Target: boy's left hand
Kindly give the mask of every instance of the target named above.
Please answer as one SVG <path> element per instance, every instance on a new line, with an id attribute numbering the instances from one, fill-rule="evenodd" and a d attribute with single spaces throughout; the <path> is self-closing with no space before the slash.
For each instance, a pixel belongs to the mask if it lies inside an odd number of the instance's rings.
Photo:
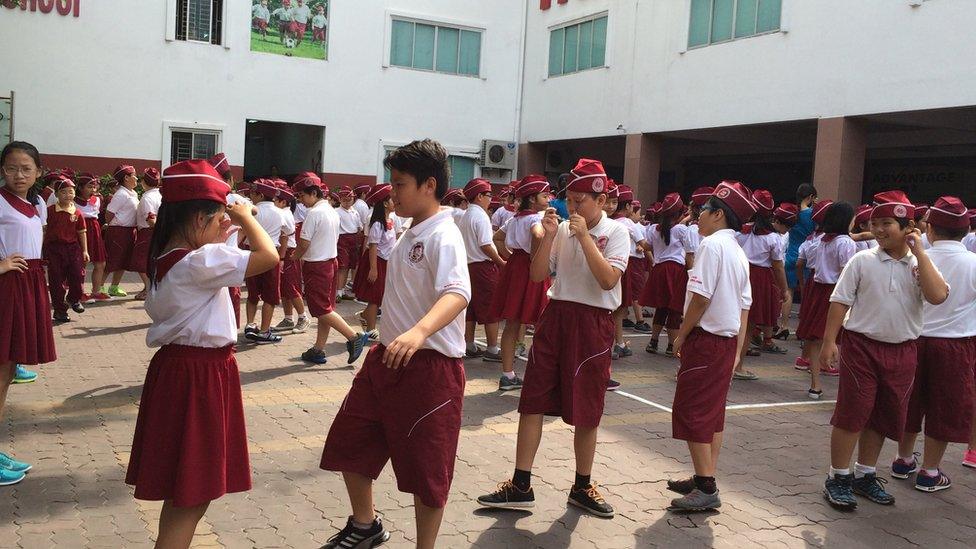
<path id="1" fill-rule="evenodd" d="M 577 214 L 571 214 L 569 220 L 569 230 L 570 234 L 581 240 L 589 237 L 589 231 L 585 219 L 581 216 Z"/>
<path id="2" fill-rule="evenodd" d="M 924 247 L 921 240 L 922 236 L 920 231 L 916 228 L 911 232 L 906 235 L 906 242 L 913 254 L 917 255 L 920 250 L 924 253 Z"/>
<path id="3" fill-rule="evenodd" d="M 86 264 L 90 262 L 90 256 L 88 252 L 83 252 L 83 262 Z"/>
<path id="4" fill-rule="evenodd" d="M 383 358 L 384 364 L 389 368 L 396 369 L 402 366 L 406 366 L 416 351 L 419 350 L 427 338 L 415 327 L 395 338 L 385 350 Z"/>

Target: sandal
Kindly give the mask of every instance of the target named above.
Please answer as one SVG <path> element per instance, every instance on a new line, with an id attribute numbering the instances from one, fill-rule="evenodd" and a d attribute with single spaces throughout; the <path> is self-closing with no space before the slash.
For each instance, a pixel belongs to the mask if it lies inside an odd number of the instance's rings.
<path id="1" fill-rule="evenodd" d="M 734 372 L 733 379 L 738 380 L 757 380 L 758 376 L 754 373 L 749 371 L 743 370 L 738 372 Z"/>

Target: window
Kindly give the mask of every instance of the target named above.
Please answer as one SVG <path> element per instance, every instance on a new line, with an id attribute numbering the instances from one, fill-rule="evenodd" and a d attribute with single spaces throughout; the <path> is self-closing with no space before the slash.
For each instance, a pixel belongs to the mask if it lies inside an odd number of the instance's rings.
<path id="1" fill-rule="evenodd" d="M 450 177 L 449 188 L 463 188 L 471 179 L 475 178 L 475 167 L 476 163 L 473 157 L 450 155 L 449 159 Z M 389 183 L 391 180 L 391 172 L 384 164 L 383 168 L 383 183 Z M 397 148 L 388 146 L 384 148 L 384 157 Z"/>
<path id="2" fill-rule="evenodd" d="M 177 0 L 176 11 L 176 40 L 204 42 L 219 45 L 222 40 L 222 17 L 224 0 Z"/>
<path id="3" fill-rule="evenodd" d="M 390 65 L 444 73 L 471 76 L 480 76 L 480 66 L 482 31 L 432 24 L 400 19 L 393 19 L 392 26 Z"/>
<path id="4" fill-rule="evenodd" d="M 550 35 L 549 64 L 549 76 L 556 76 L 580 71 L 605 66 L 606 48 L 607 16 L 604 15 L 581 22 L 551 30 Z"/>
<path id="5" fill-rule="evenodd" d="M 207 132 L 173 129 L 171 133 L 171 163 L 194 159 L 206 159 L 215 155 L 218 149 L 219 132 Z"/>
<path id="6" fill-rule="evenodd" d="M 688 47 L 692 48 L 747 37 L 779 30 L 781 14 L 782 0 L 691 0 Z"/>

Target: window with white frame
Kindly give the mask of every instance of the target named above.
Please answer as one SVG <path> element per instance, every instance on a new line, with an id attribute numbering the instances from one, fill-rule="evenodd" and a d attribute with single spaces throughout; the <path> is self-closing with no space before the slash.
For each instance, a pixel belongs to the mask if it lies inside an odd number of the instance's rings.
<path id="1" fill-rule="evenodd" d="M 192 159 L 207 159 L 215 155 L 218 151 L 220 131 L 207 131 L 172 128 L 171 133 L 171 149 L 170 162 L 175 163 Z"/>
<path id="2" fill-rule="evenodd" d="M 176 40 L 202 42 L 218 45 L 222 44 L 222 25 L 224 0 L 176 0 L 176 31 L 175 36 Z"/>
<path id="3" fill-rule="evenodd" d="M 607 15 L 602 14 L 583 21 L 578 21 L 571 24 L 550 30 L 549 67 L 548 73 L 550 77 L 577 72 L 593 68 L 604 67 L 606 63 Z"/>
<path id="4" fill-rule="evenodd" d="M 780 27 L 782 0 L 691 0 L 688 47 L 693 48 L 778 31 Z"/>
<path id="5" fill-rule="evenodd" d="M 411 20 L 394 16 L 392 20 L 391 36 L 390 65 L 449 74 L 480 77 L 480 67 L 483 30 Z"/>

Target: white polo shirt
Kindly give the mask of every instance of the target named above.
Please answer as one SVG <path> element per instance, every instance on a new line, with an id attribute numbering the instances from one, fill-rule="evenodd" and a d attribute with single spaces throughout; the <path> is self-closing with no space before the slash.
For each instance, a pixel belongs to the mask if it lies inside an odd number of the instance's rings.
<path id="1" fill-rule="evenodd" d="M 645 228 L 627 217 L 620 217 L 612 219 L 626 228 L 630 239 L 629 242 L 630 246 L 629 253 L 629 257 L 639 258 L 643 257 L 643 253 L 638 249 L 637 245 L 642 241 L 646 241 Z"/>
<path id="2" fill-rule="evenodd" d="M 699 226 L 697 223 L 693 223 L 688 226 L 687 237 L 687 241 L 688 245 L 692 251 L 697 250 L 701 242 L 702 238 L 699 232 Z"/>
<path id="3" fill-rule="evenodd" d="M 301 239 L 309 242 L 309 246 L 302 259 L 310 262 L 331 260 L 337 256 L 337 245 L 339 233 L 339 219 L 335 210 L 327 200 L 321 199 L 313 207 L 309 208 L 302 229 Z"/>
<path id="4" fill-rule="evenodd" d="M 359 214 L 362 228 L 365 228 L 369 223 L 372 211 L 363 199 L 357 198 L 353 204 L 353 209 Z"/>
<path id="5" fill-rule="evenodd" d="M 43 207 L 44 201 L 39 195 L 36 199 L 34 207 L 38 215 L 26 216 L 14 207 L 13 203 L 22 208 L 30 207 L 30 203 L 8 191 L 0 191 L 4 194 L 0 195 L 0 258 L 5 258 L 14 254 L 20 254 L 26 259 L 42 259 L 43 228 L 46 223 L 47 208 Z M 41 211 L 45 212 L 42 217 Z"/>
<path id="6" fill-rule="evenodd" d="M 255 217 L 258 222 L 271 238 L 274 245 L 277 249 L 282 234 L 287 234 L 286 227 L 286 223 L 282 211 L 271 200 L 266 200 L 257 204 L 256 208 L 257 210 Z"/>
<path id="7" fill-rule="evenodd" d="M 731 229 L 723 229 L 703 238 L 699 247 L 696 251 L 693 267 L 689 272 L 689 276 L 684 309 L 686 314 L 694 293 L 711 300 L 697 325 L 707 332 L 724 337 L 736 337 L 741 329 L 741 312 L 751 308 L 752 298 L 749 274 L 749 262 L 741 247 L 736 243 L 735 232 Z"/>
<path id="8" fill-rule="evenodd" d="M 150 215 L 157 216 L 161 203 L 161 194 L 159 188 L 152 188 L 145 191 L 140 199 L 137 207 L 136 218 L 137 228 L 142 229 L 149 228 L 148 219 Z"/>
<path id="9" fill-rule="evenodd" d="M 404 232 L 411 225 L 412 218 L 398 216 L 393 212 L 390 217 L 394 224 L 394 231 L 398 236 Z"/>
<path id="10" fill-rule="evenodd" d="M 466 209 L 456 208 L 452 208 L 452 212 L 453 221 L 458 224 L 466 211 Z"/>
<path id="11" fill-rule="evenodd" d="M 491 221 L 486 211 L 476 204 L 470 204 L 458 224 L 459 230 L 461 231 L 467 255 L 467 263 L 489 261 L 490 259 L 481 247 L 487 245 L 493 245 Z"/>
<path id="12" fill-rule="evenodd" d="M 878 246 L 877 241 L 874 239 L 869 240 L 855 241 L 856 250 L 859 251 L 868 250 L 874 248 Z"/>
<path id="13" fill-rule="evenodd" d="M 897 261 L 879 247 L 855 254 L 844 268 L 830 298 L 831 303 L 842 303 L 850 307 L 844 321 L 844 328 L 881 342 L 896 344 L 919 338 L 922 328 L 923 298 L 919 281 L 917 259 L 911 252 Z"/>
<path id="14" fill-rule="evenodd" d="M 279 208 L 284 224 L 282 231 L 284 234 L 288 235 L 288 239 L 287 248 L 292 249 L 296 248 L 297 243 L 295 235 L 296 231 L 296 223 L 293 212 L 289 208 L 285 207 L 286 208 Z"/>
<path id="15" fill-rule="evenodd" d="M 505 223 L 515 215 L 515 211 L 502 206 L 497 209 L 492 215 L 491 218 L 492 226 L 497 229 L 502 227 Z"/>
<path id="16" fill-rule="evenodd" d="M 921 336 L 945 338 L 964 338 L 976 336 L 976 255 L 968 251 L 962 243 L 954 240 L 937 240 L 927 252 L 932 262 L 943 275 L 951 290 L 946 301 L 938 305 L 933 305 L 927 302 L 923 303 L 923 323 Z"/>
<path id="17" fill-rule="evenodd" d="M 442 208 L 440 212 L 405 231 L 396 243 L 388 263 L 384 293 L 384 312 L 380 321 L 380 342 L 387 347 L 399 335 L 414 327 L 443 295 L 454 292 L 470 302 L 471 288 L 463 239 L 448 210 Z M 463 310 L 456 318 L 426 340 L 422 348 L 431 349 L 449 357 L 460 358 L 465 354 L 464 332 L 465 314 Z"/>
<path id="18" fill-rule="evenodd" d="M 150 287 L 144 307 L 153 321 L 147 332 L 146 340 L 148 347 L 157 347 L 168 344 L 175 344 L 211 348 L 218 348 L 237 343 L 237 328 L 233 306 L 227 287 L 242 285 L 251 252 L 222 244 L 210 244 L 189 252 L 185 257 L 175 264 L 155 287 Z"/>
<path id="19" fill-rule="evenodd" d="M 303 223 L 307 214 L 307 208 L 304 204 L 299 201 L 296 201 L 295 209 L 294 209 L 293 213 L 296 223 Z"/>
<path id="20" fill-rule="evenodd" d="M 357 234 L 363 230 L 363 226 L 358 212 L 351 208 L 347 209 L 341 207 L 335 210 L 339 218 L 339 228 L 340 234 Z"/>
<path id="21" fill-rule="evenodd" d="M 531 226 L 542 222 L 543 212 L 534 212 L 526 215 L 515 215 L 509 219 L 501 229 L 505 234 L 505 245 L 511 250 L 522 250 L 527 253 L 531 252 L 532 238 Z"/>
<path id="22" fill-rule="evenodd" d="M 813 269 L 816 262 L 819 249 L 820 242 L 822 238 L 823 234 L 817 234 L 809 236 L 798 248 L 798 260 L 803 259 L 806 269 Z"/>
<path id="23" fill-rule="evenodd" d="M 560 223 L 553 241 L 549 264 L 551 272 L 555 272 L 555 280 L 548 293 L 551 299 L 579 303 L 612 311 L 621 306 L 622 292 L 620 280 L 609 292 L 601 287 L 587 264 L 585 256 L 578 239 L 569 233 L 569 222 L 565 221 Z M 610 265 L 623 273 L 627 267 L 629 256 L 630 236 L 628 230 L 622 225 L 602 214 L 602 218 L 589 232 L 597 247 Z"/>
<path id="24" fill-rule="evenodd" d="M 391 220 L 386 223 L 375 222 L 370 228 L 367 234 L 366 245 L 377 244 L 377 255 L 380 259 L 389 260 L 396 238 Z"/>
<path id="25" fill-rule="evenodd" d="M 686 260 L 686 253 L 696 253 L 696 248 L 692 246 L 693 241 L 688 237 L 689 227 L 681 224 L 673 225 L 670 230 L 670 242 L 666 244 L 658 228 L 659 224 L 653 224 L 646 227 L 646 240 L 651 246 L 655 264 L 667 261 L 672 261 L 685 266 Z"/>
<path id="26" fill-rule="evenodd" d="M 97 219 L 100 213 L 101 201 L 100 196 L 93 194 L 83 205 L 79 205 L 76 200 L 75 205 L 85 218 L 92 219 Z"/>
<path id="27" fill-rule="evenodd" d="M 962 239 L 962 243 L 967 250 L 971 252 L 976 253 L 976 233 L 970 233 Z"/>
<path id="28" fill-rule="evenodd" d="M 132 190 L 120 185 L 116 191 L 107 207 L 107 211 L 113 213 L 114 217 L 108 224 L 109 226 L 128 227 L 136 227 L 136 219 L 139 200 L 136 190 Z"/>
<path id="29" fill-rule="evenodd" d="M 750 264 L 760 267 L 772 267 L 772 261 L 784 261 L 785 250 L 782 246 L 783 241 L 782 236 L 777 233 L 771 233 L 760 235 L 753 233 L 736 233 L 736 239 L 746 256 Z"/>
<path id="30" fill-rule="evenodd" d="M 823 284 L 836 284 L 839 277 L 844 267 L 857 252 L 855 243 L 848 235 L 840 235 L 828 242 L 821 238 L 817 248 L 817 252 L 814 264 L 809 266 L 815 269 L 814 281 Z"/>
<path id="31" fill-rule="evenodd" d="M 226 200 L 228 205 L 240 203 L 245 204 L 249 206 L 253 206 L 253 203 L 247 198 L 239 194 L 232 192 L 227 195 Z M 232 225 L 233 230 L 226 241 L 226 245 L 234 247 L 239 247 L 241 233 L 239 229 L 241 228 L 236 225 Z M 226 213 L 224 218 L 229 219 Z"/>

